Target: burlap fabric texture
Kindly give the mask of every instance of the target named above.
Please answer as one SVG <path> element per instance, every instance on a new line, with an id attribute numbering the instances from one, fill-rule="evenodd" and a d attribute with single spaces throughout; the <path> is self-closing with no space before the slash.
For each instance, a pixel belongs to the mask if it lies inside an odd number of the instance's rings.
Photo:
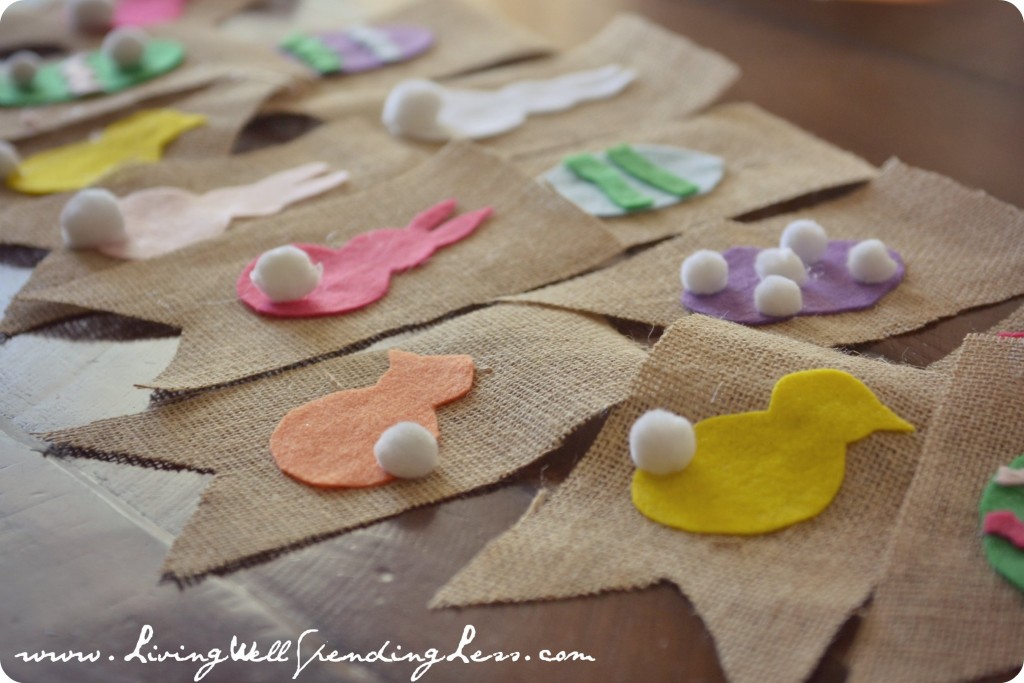
<path id="1" fill-rule="evenodd" d="M 379 98 L 378 93 L 408 78 L 442 78 L 516 61 L 547 55 L 554 49 L 549 43 L 525 28 L 515 24 L 489 9 L 461 0 L 417 0 L 397 9 L 360 18 L 363 22 L 372 25 L 400 25 L 419 26 L 430 29 L 434 35 L 434 43 L 428 51 L 412 60 L 357 74 L 341 74 L 319 77 L 309 71 L 301 87 L 268 104 L 268 110 L 283 110 L 304 113 L 324 119 L 344 117 L 358 112 L 336 110 L 351 107 L 351 102 Z M 346 29 L 346 21 L 338 19 L 339 10 L 329 4 L 322 4 L 324 11 L 312 31 L 340 31 Z M 280 39 L 294 28 L 282 28 Z M 269 44 L 265 49 L 277 51 L 277 45 Z M 380 111 L 357 113 L 371 113 L 376 119 Z"/>
<path id="2" fill-rule="evenodd" d="M 321 127 L 292 142 L 237 156 L 198 160 L 169 160 L 158 164 L 134 166 L 117 173 L 104 185 L 120 197 L 148 187 L 169 186 L 200 193 L 218 188 L 254 182 L 272 174 L 316 160 L 330 164 L 332 168 L 349 170 L 352 177 L 346 184 L 328 193 L 305 201 L 310 204 L 367 189 L 376 183 L 399 174 L 421 162 L 426 155 L 395 143 L 362 119 L 354 119 Z M 126 263 L 92 250 L 70 250 L 63 247 L 59 226 L 59 215 L 68 198 L 66 194 L 37 199 L 34 203 L 0 215 L 0 230 L 13 242 L 32 245 L 53 250 L 36 268 L 22 290 L 26 295 Z M 15 297 L 0 323 L 0 334 L 14 335 L 84 312 L 81 308 Z M 259 230 L 275 217 L 234 220 L 230 230 Z"/>
<path id="3" fill-rule="evenodd" d="M 529 175 L 539 175 L 556 166 L 568 155 L 585 151 L 596 152 L 624 142 L 668 145 L 720 156 L 725 162 L 725 174 L 720 184 L 707 195 L 660 210 L 640 212 L 602 221 L 623 245 L 634 246 L 686 232 L 711 219 L 731 218 L 821 191 L 868 180 L 876 176 L 876 169 L 864 161 L 751 104 L 723 104 L 685 121 L 630 126 L 607 135 L 528 154 L 511 155 L 510 161 Z"/>
<path id="4" fill-rule="evenodd" d="M 738 68 L 723 57 L 636 15 L 622 14 L 613 19 L 602 31 L 583 45 L 552 57 L 494 69 L 444 81 L 445 86 L 455 88 L 496 89 L 515 81 L 552 78 L 569 72 L 596 68 L 616 63 L 637 70 L 637 78 L 620 95 L 604 100 L 586 103 L 568 111 L 531 117 L 517 130 L 479 142 L 507 154 L 520 153 L 584 141 L 605 132 L 630 128 L 647 122 L 682 118 L 707 106 L 717 99 L 738 77 Z M 297 100 L 287 105 L 289 109 L 326 119 L 358 114 L 379 120 L 387 89 L 375 88 L 356 93 L 345 91 Z"/>
<path id="5" fill-rule="evenodd" d="M 885 575 L 853 646 L 850 679 L 852 683 L 887 681 L 941 683 L 976 679 L 984 675 L 1019 669 L 1024 650 L 1024 596 L 990 567 L 982 550 L 978 504 L 981 493 L 1000 465 L 1005 465 L 1024 452 L 1024 428 L 1019 405 L 1024 392 L 1024 340 L 972 335 L 967 339 L 958 358 L 948 394 L 936 414 L 919 467 L 898 517 Z"/>
<path id="6" fill-rule="evenodd" d="M 1020 265 L 1024 260 L 1024 212 L 977 191 L 970 190 L 945 177 L 890 160 L 875 181 L 845 197 L 791 214 L 748 224 L 718 221 L 656 246 L 604 270 L 520 296 L 513 299 L 606 315 L 664 327 L 689 314 L 679 301 L 683 291 L 678 271 L 685 257 L 700 249 L 723 250 L 735 246 L 777 247 L 782 229 L 795 218 L 812 218 L 820 222 L 832 239 L 858 239 L 879 238 L 902 254 L 908 268 L 902 284 L 869 310 L 835 315 L 799 317 L 762 328 L 766 331 L 827 346 L 859 343 L 897 335 L 971 307 L 1002 301 L 1024 292 L 1024 277 Z"/>
<path id="7" fill-rule="evenodd" d="M 543 502 L 534 506 L 513 528 L 490 544 L 435 597 L 434 607 L 552 599 L 647 587 L 665 579 L 676 584 L 694 605 L 714 639 L 723 670 L 732 683 L 791 683 L 806 679 L 841 625 L 867 598 L 881 575 L 888 538 L 928 434 L 935 403 L 947 385 L 948 375 L 843 354 L 709 318 L 692 316 L 670 327 L 637 375 L 628 399 L 612 413 L 596 441 L 566 481 Z M 766 408 L 775 382 L 787 373 L 814 368 L 835 368 L 849 372 L 867 384 L 884 403 L 918 428 L 916 434 L 877 433 L 847 448 L 846 478 L 835 501 L 818 517 L 776 533 L 752 537 L 689 534 L 651 522 L 633 507 L 629 493 L 634 470 L 628 451 L 628 433 L 633 422 L 645 411 L 662 407 L 697 421 L 713 416 Z"/>
<path id="8" fill-rule="evenodd" d="M 373 385 L 389 366 L 385 350 L 366 351 L 319 363 L 133 415 L 48 434 L 46 438 L 69 452 L 162 468 L 184 468 L 217 473 L 197 511 L 171 549 L 164 568 L 168 576 L 183 582 L 213 571 L 231 570 L 418 506 L 437 502 L 496 482 L 555 448 L 575 427 L 624 397 L 631 377 L 647 353 L 602 322 L 577 314 L 534 307 L 502 304 L 470 313 L 403 340 L 397 348 L 421 354 L 468 354 L 474 358 L 477 378 L 469 395 L 438 410 L 441 449 L 439 470 L 428 477 L 368 489 L 326 490 L 307 486 L 281 473 L 268 451 L 271 432 L 289 410 L 331 392 Z"/>
<path id="9" fill-rule="evenodd" d="M 618 253 L 619 246 L 597 221 L 478 147 L 456 142 L 409 172 L 358 194 L 296 207 L 264 223 L 259 231 L 236 231 L 149 262 L 131 263 L 77 280 L 70 285 L 34 292 L 30 298 L 112 312 L 183 328 L 182 344 L 170 366 L 147 386 L 169 391 L 195 389 L 227 383 L 343 350 L 396 329 L 429 322 L 451 312 L 545 284 L 596 266 Z M 426 264 L 392 277 L 390 292 L 376 303 L 348 314 L 311 319 L 281 319 L 258 315 L 236 299 L 235 282 L 245 265 L 268 249 L 295 241 L 339 246 L 355 235 L 377 228 L 406 226 L 415 214 L 447 198 L 456 198 L 462 211 L 492 206 L 495 213 L 469 237 L 434 254 Z"/>
<path id="10" fill-rule="evenodd" d="M 17 141 L 34 137 L 80 122 L 92 122 L 99 117 L 113 113 L 124 114 L 129 108 L 144 105 L 149 109 L 157 106 L 152 100 L 181 94 L 226 78 L 263 80 L 282 79 L 281 85 L 304 74 L 300 67 L 279 55 L 247 42 L 233 38 L 211 28 L 191 23 L 180 23 L 148 28 L 147 33 L 157 38 L 173 39 L 186 45 L 185 62 L 173 71 L 140 85 L 113 94 L 93 96 L 68 102 L 37 107 L 0 109 L 0 140 Z"/>

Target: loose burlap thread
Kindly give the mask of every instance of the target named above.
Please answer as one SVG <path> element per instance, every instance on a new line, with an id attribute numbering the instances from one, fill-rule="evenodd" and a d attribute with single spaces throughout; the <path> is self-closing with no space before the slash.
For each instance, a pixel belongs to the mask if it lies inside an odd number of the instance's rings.
<path id="1" fill-rule="evenodd" d="M 168 160 L 157 164 L 132 166 L 116 173 L 104 185 L 120 197 L 148 187 L 172 186 L 200 193 L 218 188 L 255 182 L 271 174 L 316 160 L 330 164 L 332 168 L 349 170 L 352 177 L 346 184 L 331 192 L 305 201 L 306 205 L 331 199 L 340 193 L 352 194 L 405 171 L 421 162 L 426 155 L 396 143 L 364 120 L 354 119 L 321 127 L 289 143 L 231 157 L 195 160 Z M 34 203 L 0 214 L 0 234 L 15 243 L 28 244 L 53 250 L 36 268 L 20 293 L 27 295 L 126 263 L 92 250 L 70 250 L 63 247 L 59 224 L 59 215 L 70 195 L 63 194 L 37 199 Z M 82 308 L 16 297 L 9 306 L 0 325 L 0 334 L 15 335 L 84 312 Z M 233 221 L 230 230 L 260 230 L 271 217 Z"/>
<path id="2" fill-rule="evenodd" d="M 878 171 L 865 161 L 824 141 L 750 103 L 721 105 L 685 121 L 629 126 L 612 134 L 528 154 L 511 155 L 510 161 L 529 175 L 539 175 L 560 164 L 567 155 L 585 151 L 596 152 L 624 142 L 669 145 L 717 155 L 725 161 L 725 175 L 720 184 L 708 194 L 661 210 L 639 212 L 603 220 L 606 226 L 624 246 L 634 246 L 686 232 L 701 223 L 714 219 L 734 217 L 820 191 L 870 180 Z"/>
<path id="3" fill-rule="evenodd" d="M 974 679 L 1018 667 L 1024 652 L 1024 596 L 990 567 L 982 550 L 978 504 L 981 493 L 1000 465 L 1007 465 L 1024 451 L 1024 426 L 1019 405 L 1024 392 L 1024 340 L 970 335 L 961 350 L 947 396 L 937 413 L 920 464 L 899 515 L 887 568 L 872 605 L 858 633 L 851 656 L 851 683 L 886 681 L 941 683 Z"/>
<path id="4" fill-rule="evenodd" d="M 859 240 L 877 237 L 901 253 L 908 267 L 903 283 L 869 310 L 832 315 L 805 316 L 762 327 L 766 331 L 826 346 L 856 344 L 901 334 L 971 307 L 1002 301 L 1024 292 L 1024 276 L 1019 265 L 1024 261 L 1024 212 L 977 191 L 970 190 L 945 177 L 907 166 L 895 160 L 888 162 L 876 180 L 848 196 L 795 213 L 748 224 L 720 221 L 663 243 L 604 270 L 520 296 L 513 299 L 612 316 L 664 327 L 689 314 L 679 300 L 683 292 L 678 272 L 683 260 L 698 249 L 724 250 L 734 246 L 776 247 L 783 228 L 795 218 L 812 218 L 820 222 L 832 238 Z"/>
<path id="5" fill-rule="evenodd" d="M 425 27 L 434 33 L 434 44 L 426 53 L 408 61 L 357 74 L 338 74 L 312 78 L 299 90 L 268 104 L 268 109 L 301 113 L 328 120 L 350 116 L 369 114 L 378 119 L 380 110 L 358 111 L 353 109 L 353 102 L 383 103 L 380 93 L 403 80 L 414 78 L 444 78 L 505 63 L 542 56 L 550 53 L 552 48 L 549 43 L 525 28 L 512 23 L 493 11 L 458 0 L 421 0 L 366 20 L 374 25 L 404 25 Z M 331 16 L 326 14 L 317 31 L 343 31 L 347 26 L 330 24 Z"/>
<path id="6" fill-rule="evenodd" d="M 612 413 L 593 446 L 562 485 L 486 548 L 434 597 L 433 607 L 552 599 L 645 587 L 666 579 L 676 584 L 695 606 L 714 639 L 722 667 L 732 683 L 791 683 L 805 679 L 850 613 L 866 600 L 880 575 L 888 536 L 928 434 L 935 402 L 948 384 L 945 374 L 851 356 L 708 318 L 692 316 L 670 327 L 639 372 L 627 400 Z M 867 384 L 883 403 L 917 427 L 916 434 L 877 433 L 847 448 L 846 478 L 836 499 L 820 516 L 777 533 L 748 538 L 691 534 L 660 526 L 641 515 L 631 504 L 630 483 L 634 471 L 627 446 L 630 426 L 646 410 L 662 407 L 697 421 L 716 415 L 766 409 L 774 383 L 787 373 L 814 368 L 835 368 L 849 372 Z"/>
<path id="7" fill-rule="evenodd" d="M 353 196 L 320 201 L 310 206 L 298 206 L 265 222 L 259 231 L 234 231 L 151 262 L 131 263 L 77 280 L 70 285 L 34 292 L 30 298 L 113 312 L 182 328 L 184 336 L 170 367 L 146 386 L 171 391 L 203 388 L 242 379 L 346 349 L 393 330 L 432 321 L 448 313 L 557 280 L 598 265 L 618 253 L 619 246 L 597 221 L 522 175 L 493 155 L 467 143 L 454 143 L 408 173 Z M 469 237 L 434 254 L 426 264 L 392 277 L 390 292 L 380 301 L 348 314 L 309 319 L 284 319 L 258 315 L 236 299 L 235 282 L 245 266 L 265 250 L 290 242 L 317 243 L 339 246 L 354 236 L 372 229 L 406 226 L 415 215 L 442 200 L 455 197 L 462 211 L 492 206 L 495 213 Z"/>
<path id="8" fill-rule="evenodd" d="M 467 354 L 474 358 L 477 380 L 468 396 L 438 409 L 441 449 L 439 470 L 425 479 L 402 481 L 371 489 L 327 490 L 304 485 L 278 471 L 269 451 L 270 433 L 289 410 L 331 392 L 373 385 L 389 366 L 385 350 L 366 351 L 300 368 L 255 382 L 205 393 L 191 400 L 155 408 L 144 413 L 47 434 L 44 438 L 73 453 L 163 468 L 185 468 L 217 473 L 189 524 L 175 542 L 163 567 L 169 577 L 182 581 L 255 563 L 296 547 L 420 506 L 437 502 L 497 482 L 551 450 L 579 424 L 625 397 L 630 378 L 646 357 L 647 353 L 602 322 L 576 314 L 530 306 L 501 304 L 465 315 L 403 340 L 399 348 L 424 355 Z"/>
<path id="9" fill-rule="evenodd" d="M 602 133 L 641 125 L 646 122 L 678 119 L 700 110 L 715 101 L 738 77 L 738 68 L 723 57 L 636 15 L 620 14 L 586 44 L 549 58 L 522 63 L 446 80 L 443 85 L 454 88 L 495 89 L 519 80 L 553 78 L 574 71 L 592 69 L 615 63 L 637 70 L 637 79 L 618 95 L 604 100 L 585 103 L 567 111 L 529 117 L 522 126 L 508 133 L 479 142 L 505 154 L 522 153 L 584 141 Z M 365 91 L 352 98 L 348 93 L 301 100 L 295 110 L 324 118 L 332 118 L 343 115 L 361 115 L 379 120 L 387 90 Z"/>

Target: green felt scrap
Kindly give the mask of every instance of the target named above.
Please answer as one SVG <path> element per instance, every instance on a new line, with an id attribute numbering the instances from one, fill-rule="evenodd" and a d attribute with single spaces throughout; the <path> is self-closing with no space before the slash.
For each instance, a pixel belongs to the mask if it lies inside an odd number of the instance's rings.
<path id="1" fill-rule="evenodd" d="M 302 33 L 293 33 L 281 42 L 280 47 L 294 55 L 315 70 L 323 74 L 335 73 L 341 71 L 343 65 L 339 55 L 314 36 Z"/>
<path id="2" fill-rule="evenodd" d="M 580 178 L 594 184 L 616 205 L 628 211 L 650 208 L 654 203 L 654 198 L 644 194 L 630 186 L 616 169 L 600 160 L 592 154 L 580 154 L 568 157 L 563 162 L 565 166 Z"/>
<path id="3" fill-rule="evenodd" d="M 985 554 L 992 567 L 1019 590 L 1024 591 L 1024 551 L 1017 548 L 1009 540 L 988 533 L 983 538 L 982 543 Z M 991 480 L 984 490 L 979 503 L 980 516 L 982 520 L 988 513 L 1003 510 L 1009 510 L 1024 519 L 1024 486 L 1002 486 Z M 1013 469 L 1024 469 L 1024 455 L 1020 455 L 1009 465 Z"/>
<path id="4" fill-rule="evenodd" d="M 696 185 L 653 163 L 639 154 L 629 144 L 623 144 L 607 149 L 606 155 L 609 160 L 628 174 L 640 181 L 673 195 L 684 198 L 689 197 L 697 193 L 699 189 Z"/>
<path id="5" fill-rule="evenodd" d="M 99 92 L 109 94 L 127 89 L 153 79 L 174 70 L 184 61 L 185 47 L 176 41 L 154 39 L 148 42 L 141 63 L 132 69 L 122 69 L 106 55 L 99 51 L 90 52 L 86 57 L 86 62 L 93 71 L 100 86 Z M 16 107 L 46 105 L 69 101 L 92 94 L 77 94 L 71 91 L 62 72 L 63 65 L 63 61 L 48 64 L 40 68 L 30 87 L 24 88 L 18 86 L 6 77 L 0 79 L 0 107 Z"/>

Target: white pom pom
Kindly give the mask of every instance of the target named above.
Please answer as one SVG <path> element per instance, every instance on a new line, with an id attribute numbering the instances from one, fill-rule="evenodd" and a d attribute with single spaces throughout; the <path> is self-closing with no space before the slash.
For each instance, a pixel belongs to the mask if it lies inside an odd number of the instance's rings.
<path id="1" fill-rule="evenodd" d="M 783 230 L 780 241 L 780 247 L 792 249 L 807 266 L 819 261 L 823 256 L 828 243 L 828 237 L 823 227 L 815 221 L 806 219 L 801 219 L 792 222 Z"/>
<path id="2" fill-rule="evenodd" d="M 725 259 L 720 253 L 709 250 L 699 250 L 685 259 L 680 272 L 683 285 L 687 292 L 698 295 L 708 295 L 720 292 L 728 285 L 729 267 Z"/>
<path id="3" fill-rule="evenodd" d="M 293 301 L 301 299 L 313 291 L 319 284 L 323 270 L 323 264 L 313 264 L 308 254 L 297 246 L 285 245 L 265 252 L 258 259 L 254 268 L 250 274 L 251 281 L 272 301 L 278 303 Z"/>
<path id="4" fill-rule="evenodd" d="M 100 32 L 108 29 L 112 22 L 114 11 L 114 0 L 69 0 L 69 19 L 72 30 L 83 32 Z"/>
<path id="5" fill-rule="evenodd" d="M 20 156 L 15 148 L 10 144 L 4 141 L 0 140 L 0 179 L 4 179 L 16 172 L 21 162 Z"/>
<path id="6" fill-rule="evenodd" d="M 631 458 L 638 469 L 656 475 L 666 475 L 681 471 L 690 464 L 696 449 L 696 437 L 691 423 L 683 417 L 662 409 L 655 409 L 645 413 L 635 421 L 630 431 L 629 440 Z"/>
<path id="7" fill-rule="evenodd" d="M 757 310 L 763 315 L 773 317 L 790 317 L 799 313 L 803 306 L 801 289 L 793 280 L 779 275 L 768 275 L 757 286 L 754 291 L 754 300 Z"/>
<path id="8" fill-rule="evenodd" d="M 443 140 L 452 136 L 439 124 L 438 119 L 442 105 L 441 87 L 430 81 L 418 79 L 402 81 L 390 91 L 383 108 L 382 121 L 386 128 L 394 135 L 424 140 Z"/>
<path id="9" fill-rule="evenodd" d="M 432 473 L 438 465 L 438 443 L 433 434 L 418 423 L 410 422 L 399 422 L 383 432 L 374 447 L 374 454 L 381 469 L 394 476 L 403 479 L 424 477 Z"/>
<path id="10" fill-rule="evenodd" d="M 14 83 L 21 88 L 25 88 L 31 85 L 35 78 L 39 68 L 40 58 L 36 53 L 29 50 L 20 50 L 12 55 L 5 61 L 4 66 L 7 77 Z"/>
<path id="11" fill-rule="evenodd" d="M 139 29 L 131 27 L 114 29 L 105 38 L 102 45 L 102 52 L 117 64 L 121 69 L 130 69 L 138 66 L 144 56 L 149 38 L 147 34 Z"/>
<path id="12" fill-rule="evenodd" d="M 755 260 L 755 271 L 762 280 L 771 275 L 778 275 L 789 279 L 801 286 L 806 280 L 807 276 L 806 268 L 803 261 L 792 249 L 786 248 L 773 248 L 760 251 Z"/>
<path id="13" fill-rule="evenodd" d="M 83 190 L 74 195 L 63 208 L 60 219 L 64 242 L 71 249 L 82 249 L 123 242 L 127 239 L 124 220 L 117 198 L 110 192 L 103 189 L 93 188 Z"/>
<path id="14" fill-rule="evenodd" d="M 891 256 L 883 242 L 877 239 L 868 239 L 857 244 L 848 252 L 847 266 L 854 279 L 860 282 L 870 284 L 880 283 L 888 280 L 894 276 L 898 269 L 898 264 Z"/>

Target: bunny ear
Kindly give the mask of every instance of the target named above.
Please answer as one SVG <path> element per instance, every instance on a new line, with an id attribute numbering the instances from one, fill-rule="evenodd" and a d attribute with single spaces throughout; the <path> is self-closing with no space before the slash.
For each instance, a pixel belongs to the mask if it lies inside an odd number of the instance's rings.
<path id="1" fill-rule="evenodd" d="M 329 168 L 326 163 L 314 162 L 271 175 L 253 184 L 215 190 L 203 196 L 203 202 L 211 207 L 229 213 L 232 218 L 247 218 L 274 215 L 293 203 L 321 194 L 345 182 L 349 177 L 346 172 L 340 172 L 317 178 Z"/>
<path id="2" fill-rule="evenodd" d="M 411 231 L 429 231 L 442 224 L 444 220 L 451 216 L 454 213 L 457 203 L 456 199 L 449 199 L 439 203 L 416 215 L 406 228 Z"/>
<path id="3" fill-rule="evenodd" d="M 347 182 L 350 178 L 350 174 L 346 171 L 339 171 L 324 176 L 312 179 L 302 185 L 298 185 L 291 190 L 282 200 L 286 206 L 308 199 L 333 189 Z"/>
<path id="4" fill-rule="evenodd" d="M 438 248 L 450 245 L 466 237 L 476 230 L 480 225 L 492 215 L 494 208 L 486 207 L 481 209 L 456 217 L 431 232 L 432 242 Z"/>

